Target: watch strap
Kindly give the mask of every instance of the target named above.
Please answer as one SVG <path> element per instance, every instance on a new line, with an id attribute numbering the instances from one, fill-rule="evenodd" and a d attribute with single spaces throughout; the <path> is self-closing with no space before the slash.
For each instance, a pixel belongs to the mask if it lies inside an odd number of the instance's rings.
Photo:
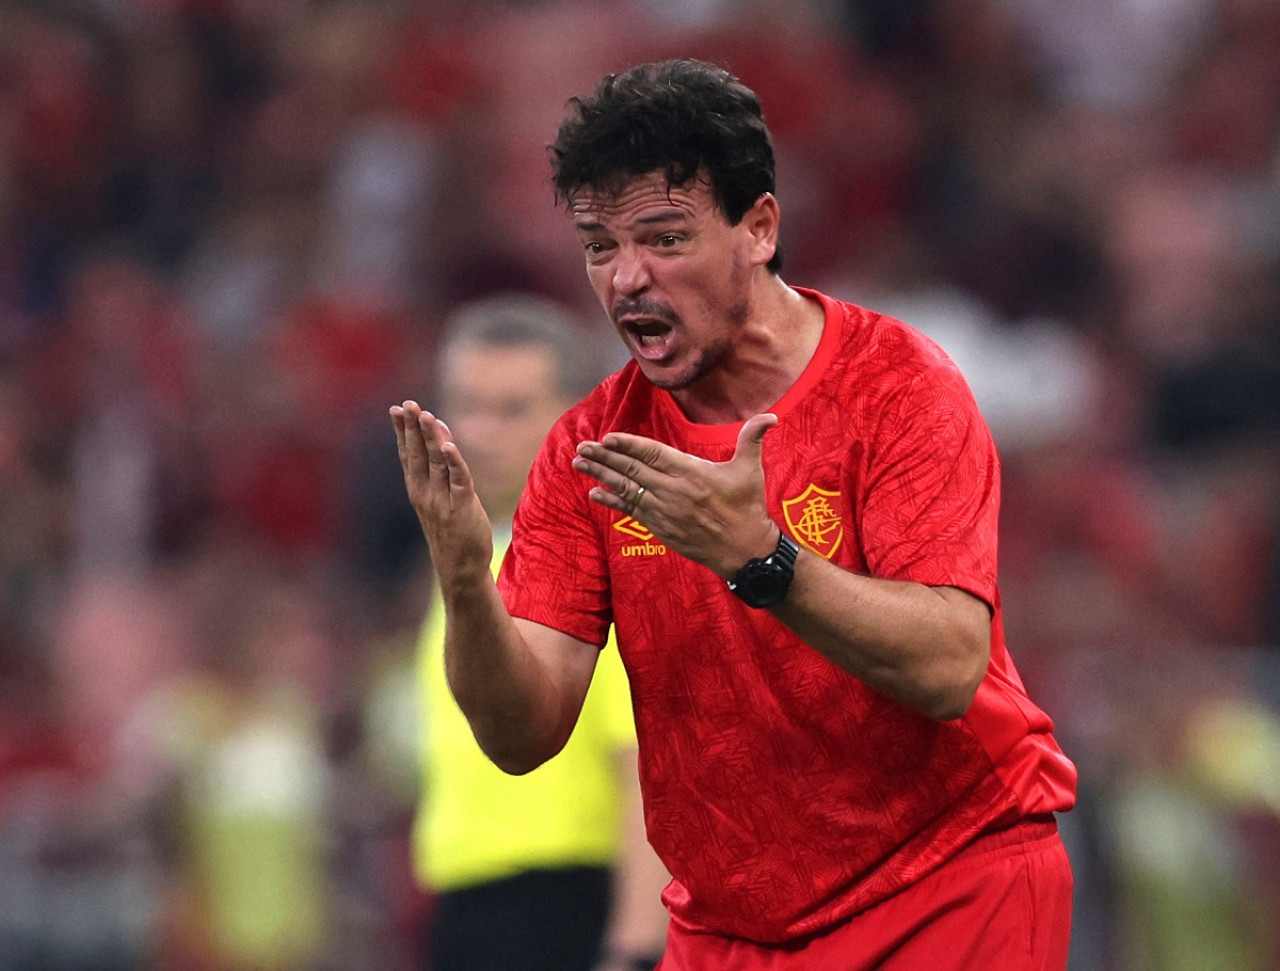
<path id="1" fill-rule="evenodd" d="M 793 577 L 800 546 L 779 526 L 779 539 L 774 551 L 766 557 L 751 558 L 727 583 L 729 589 L 749 606 L 757 608 L 775 605 L 785 598 Z M 759 589 L 762 582 L 767 585 L 765 590 Z"/>

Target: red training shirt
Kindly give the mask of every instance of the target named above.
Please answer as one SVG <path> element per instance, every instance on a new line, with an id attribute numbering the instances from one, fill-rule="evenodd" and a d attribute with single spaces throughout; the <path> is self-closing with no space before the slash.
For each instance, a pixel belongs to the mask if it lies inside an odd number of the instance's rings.
<path id="1" fill-rule="evenodd" d="M 674 878 L 663 896 L 675 920 L 689 927 L 765 943 L 787 941 L 821 931 L 915 882 L 984 831 L 1004 827 L 1026 816 L 1070 809 L 1077 774 L 1052 737 L 1052 720 L 1030 701 L 1006 650 L 996 576 L 999 465 L 993 443 L 961 373 L 935 344 L 900 321 L 808 291 L 827 310 L 823 338 L 809 366 L 772 410 L 779 419 L 762 444 L 770 514 L 799 544 L 853 572 L 968 590 L 993 607 L 990 668 L 967 714 L 955 721 L 937 722 L 881 695 L 825 659 L 763 610 L 748 609 L 713 572 L 669 550 L 639 523 L 588 500 L 593 481 L 570 467 L 578 443 L 616 430 L 646 436 L 711 461 L 728 460 L 741 425 L 696 425 L 631 362 L 563 416 L 548 436 L 515 517 L 513 543 L 500 574 L 500 587 L 510 612 L 602 646 L 611 621 L 631 682 L 640 748 L 640 770 L 649 838 Z"/>

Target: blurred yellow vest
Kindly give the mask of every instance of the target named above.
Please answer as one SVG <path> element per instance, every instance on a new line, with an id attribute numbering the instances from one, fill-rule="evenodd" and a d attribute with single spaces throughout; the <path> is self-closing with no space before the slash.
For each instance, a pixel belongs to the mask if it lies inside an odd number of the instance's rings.
<path id="1" fill-rule="evenodd" d="M 603 650 L 574 733 L 560 754 L 529 774 L 517 777 L 502 772 L 482 753 L 447 686 L 444 667 L 444 613 L 438 588 L 416 648 L 422 790 L 413 829 L 414 870 L 421 885 L 432 892 L 445 892 L 507 877 L 532 869 L 611 864 L 618 849 L 622 806 L 619 771 L 634 771 L 635 731 L 627 679 L 612 637 Z M 496 537 L 493 564 L 495 575 L 510 540 Z M 620 758 L 630 758 L 620 769 Z"/>

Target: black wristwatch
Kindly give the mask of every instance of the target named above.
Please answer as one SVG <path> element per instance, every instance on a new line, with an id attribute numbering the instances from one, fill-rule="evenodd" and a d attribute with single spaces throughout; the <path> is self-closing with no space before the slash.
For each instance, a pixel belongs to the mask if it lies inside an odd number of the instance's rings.
<path id="1" fill-rule="evenodd" d="M 763 608 L 779 604 L 785 597 L 791 584 L 800 547 L 780 528 L 779 541 L 773 553 L 766 557 L 750 559 L 728 582 L 729 589 L 746 604 L 754 608 Z"/>

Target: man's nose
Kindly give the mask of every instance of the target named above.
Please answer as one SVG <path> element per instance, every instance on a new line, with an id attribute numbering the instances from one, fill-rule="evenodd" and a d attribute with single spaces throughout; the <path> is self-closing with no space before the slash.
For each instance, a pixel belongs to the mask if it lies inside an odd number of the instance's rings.
<path id="1" fill-rule="evenodd" d="M 615 260 L 613 285 L 616 292 L 625 296 L 634 296 L 642 292 L 650 285 L 651 279 L 647 262 L 642 252 L 636 247 L 621 247 Z"/>

